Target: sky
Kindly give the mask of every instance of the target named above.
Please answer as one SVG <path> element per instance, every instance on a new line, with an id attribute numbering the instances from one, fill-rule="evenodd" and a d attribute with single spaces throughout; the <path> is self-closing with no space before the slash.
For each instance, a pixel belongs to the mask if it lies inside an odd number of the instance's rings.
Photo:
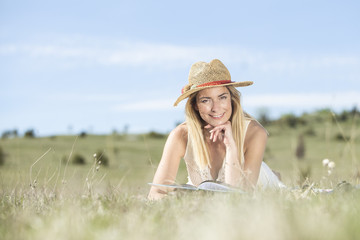
<path id="1" fill-rule="evenodd" d="M 173 104 L 187 83 L 189 70 L 192 64 L 198 61 L 209 61 L 218 58 L 228 67 L 233 81 L 255 81 L 251 87 L 239 88 L 242 95 L 242 103 L 244 110 L 255 116 L 264 111 L 273 119 L 287 113 L 300 114 L 326 108 L 336 111 L 349 110 L 355 107 L 360 108 L 360 2 L 344 0 L 245 1 L 164 1 L 160 0 L 146 1 L 90 1 L 0 0 L 0 133 L 8 130 L 17 129 L 20 133 L 33 128 L 37 135 L 74 134 L 84 131 L 95 134 L 106 134 L 114 131 L 140 133 L 149 131 L 168 132 L 178 123 L 184 121 L 184 102 L 173 108 Z"/>

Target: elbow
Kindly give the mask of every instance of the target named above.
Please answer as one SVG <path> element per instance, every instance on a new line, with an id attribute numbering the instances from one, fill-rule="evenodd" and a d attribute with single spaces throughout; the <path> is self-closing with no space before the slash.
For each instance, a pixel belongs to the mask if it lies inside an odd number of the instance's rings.
<path id="1" fill-rule="evenodd" d="M 163 191 L 160 189 L 152 187 L 149 193 L 147 198 L 149 199 L 147 200 L 150 200 L 154 201 L 159 200 L 165 197 L 166 195 L 167 197 L 167 192 Z"/>

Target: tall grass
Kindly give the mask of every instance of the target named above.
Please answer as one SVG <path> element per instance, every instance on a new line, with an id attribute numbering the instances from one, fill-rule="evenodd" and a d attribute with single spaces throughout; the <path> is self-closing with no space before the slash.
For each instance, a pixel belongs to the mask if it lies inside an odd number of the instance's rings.
<path id="1" fill-rule="evenodd" d="M 360 217 L 360 195 L 354 170 L 358 167 L 359 143 L 357 136 L 358 123 L 357 119 L 344 123 L 328 118 L 325 122 L 314 123 L 310 136 L 303 133 L 309 127 L 287 128 L 272 125 L 268 126 L 270 135 L 266 160 L 271 167 L 281 172 L 283 180 L 290 189 L 282 190 L 266 190 L 243 194 L 231 194 L 200 192 L 186 192 L 178 191 L 161 201 L 155 202 L 148 201 L 146 197 L 149 189 L 146 183 L 151 181 L 165 142 L 165 138 L 152 138 L 148 135 L 132 136 L 88 136 L 77 139 L 72 136 L 58 136 L 54 138 L 44 138 L 26 139 L 16 138 L 1 140 L 0 144 L 7 157 L 4 165 L 0 167 L 0 239 L 357 239 L 360 235 L 358 224 Z M 305 155 L 301 161 L 311 168 L 311 174 L 305 181 L 299 182 L 299 162 L 296 158 L 296 141 L 299 134 L 304 134 Z M 77 152 L 86 158 L 87 165 L 71 165 L 70 156 Z M 110 156 L 108 168 L 99 164 L 99 156 L 94 154 L 99 149 Z M 322 165 L 323 158 L 328 158 L 337 164 L 330 175 Z M 177 181 L 186 182 L 186 168 L 181 164 Z M 317 188 L 325 189 L 330 188 L 335 190 L 331 193 L 318 193 Z M 340 141 L 333 136 L 339 131 L 345 138 Z M 61 159 L 68 155 L 65 162 Z"/>

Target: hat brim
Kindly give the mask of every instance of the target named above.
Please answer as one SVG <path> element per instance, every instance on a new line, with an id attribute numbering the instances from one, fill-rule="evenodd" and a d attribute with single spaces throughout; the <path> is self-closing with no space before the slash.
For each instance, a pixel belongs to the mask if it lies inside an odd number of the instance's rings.
<path id="1" fill-rule="evenodd" d="M 248 86 L 253 84 L 253 81 L 244 81 L 242 82 L 234 82 L 218 85 L 213 85 L 209 86 L 199 87 L 192 89 L 189 90 L 185 92 L 180 96 L 179 96 L 177 100 L 175 101 L 174 106 L 177 106 L 179 102 L 190 96 L 192 94 L 201 90 L 208 88 L 217 87 L 230 86 L 239 87 L 243 87 Z"/>

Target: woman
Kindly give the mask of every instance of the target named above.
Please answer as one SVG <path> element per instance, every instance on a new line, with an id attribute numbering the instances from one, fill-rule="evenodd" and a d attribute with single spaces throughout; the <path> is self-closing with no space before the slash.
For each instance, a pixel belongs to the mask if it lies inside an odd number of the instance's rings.
<path id="1" fill-rule="evenodd" d="M 184 99 L 188 98 L 186 105 L 186 121 L 172 130 L 166 142 L 161 160 L 154 177 L 153 183 L 160 184 L 174 184 L 181 158 L 185 160 L 188 173 L 188 183 L 196 186 L 207 180 L 216 180 L 232 186 L 250 190 L 258 186 L 269 186 L 280 187 L 284 186 L 277 177 L 262 160 L 266 145 L 267 137 L 267 131 L 254 119 L 243 112 L 240 102 L 240 93 L 234 88 L 252 85 L 251 81 L 239 82 L 232 82 L 229 71 L 220 60 L 214 59 L 210 63 L 198 62 L 192 65 L 189 75 L 189 84 L 182 89 L 182 94 L 175 102 L 174 106 Z M 148 198 L 153 199 L 159 199 L 165 196 L 168 190 L 166 187 L 152 186 Z"/>

